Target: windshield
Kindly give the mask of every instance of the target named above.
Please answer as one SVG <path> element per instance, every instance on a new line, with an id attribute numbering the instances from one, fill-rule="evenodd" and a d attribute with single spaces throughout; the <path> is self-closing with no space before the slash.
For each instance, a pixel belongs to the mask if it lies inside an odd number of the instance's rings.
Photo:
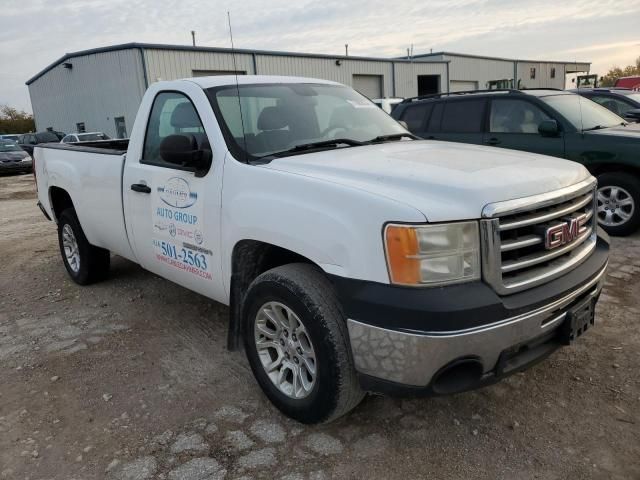
<path id="1" fill-rule="evenodd" d="M 629 98 L 635 101 L 640 103 L 640 93 L 625 93 L 624 95 Z"/>
<path id="2" fill-rule="evenodd" d="M 8 140 L 0 140 L 0 152 L 2 152 L 21 151 L 21 149 L 15 142 Z"/>
<path id="3" fill-rule="evenodd" d="M 407 134 L 406 130 L 369 100 L 348 87 L 319 84 L 266 84 L 217 87 L 209 90 L 209 96 L 215 110 L 226 127 L 228 148 L 244 157 L 257 158 L 285 152 L 301 145 L 338 139 L 349 141 L 351 145 L 388 135 Z M 337 145 L 327 145 L 323 148 L 333 148 Z"/>
<path id="4" fill-rule="evenodd" d="M 81 142 L 89 141 L 93 141 L 108 140 L 109 138 L 106 134 L 100 133 L 89 133 L 85 134 L 77 134 L 78 140 Z"/>
<path id="5" fill-rule="evenodd" d="M 625 122 L 622 118 L 596 103 L 579 95 L 571 94 L 572 95 L 557 95 L 541 97 L 541 100 L 553 108 L 558 112 L 577 129 L 582 131 L 615 126 L 619 125 Z"/>

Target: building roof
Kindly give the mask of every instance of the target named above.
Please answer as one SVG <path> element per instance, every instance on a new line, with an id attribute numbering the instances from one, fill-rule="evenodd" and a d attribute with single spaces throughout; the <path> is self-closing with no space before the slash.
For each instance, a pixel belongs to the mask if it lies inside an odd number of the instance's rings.
<path id="1" fill-rule="evenodd" d="M 412 59 L 422 59 L 430 57 L 440 56 L 444 55 L 489 60 L 495 60 L 512 62 L 533 63 L 544 63 L 567 64 L 586 64 L 591 65 L 591 62 L 581 61 L 565 61 L 543 60 L 533 60 L 487 56 L 444 51 L 439 52 L 435 52 L 422 54 L 415 54 L 410 57 Z M 398 59 L 410 59 L 406 56 L 398 57 Z"/>
<path id="2" fill-rule="evenodd" d="M 155 44 L 131 42 L 123 44 L 101 47 L 68 53 L 49 65 L 29 79 L 25 83 L 29 85 L 57 66 L 71 59 L 83 56 L 101 53 L 133 49 L 146 50 L 166 50 L 222 53 L 251 54 L 273 56 L 288 56 L 310 58 L 318 58 L 348 60 L 358 60 L 384 62 L 400 62 L 404 63 L 413 62 L 409 59 L 372 57 L 344 55 L 316 54 L 297 52 L 275 51 L 248 49 L 235 49 L 219 47 L 212 47 L 181 45 Z M 445 59 L 444 61 L 437 61 L 431 63 L 450 63 Z"/>

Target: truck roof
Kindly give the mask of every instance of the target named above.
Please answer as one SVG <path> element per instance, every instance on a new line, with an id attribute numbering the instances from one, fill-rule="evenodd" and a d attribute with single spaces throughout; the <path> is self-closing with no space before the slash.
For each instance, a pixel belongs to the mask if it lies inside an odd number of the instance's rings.
<path id="1" fill-rule="evenodd" d="M 194 82 L 204 89 L 220 86 L 232 85 L 236 85 L 236 82 L 241 85 L 261 84 L 286 83 L 307 83 L 318 84 L 343 85 L 339 83 L 321 79 L 302 77 L 282 76 L 260 75 L 221 75 L 217 76 L 198 77 L 182 79 Z"/>

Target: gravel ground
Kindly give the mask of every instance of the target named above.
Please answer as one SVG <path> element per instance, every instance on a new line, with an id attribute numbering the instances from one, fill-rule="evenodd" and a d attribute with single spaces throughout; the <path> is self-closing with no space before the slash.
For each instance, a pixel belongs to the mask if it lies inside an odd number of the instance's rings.
<path id="1" fill-rule="evenodd" d="M 126 260 L 113 258 L 111 279 L 90 287 L 79 287 L 69 280 L 59 257 L 54 223 L 47 222 L 36 207 L 32 175 L 0 177 L 0 365 L 0 479 L 149 479 L 188 480 L 376 478 L 387 479 L 451 479 L 455 478 L 528 479 L 640 478 L 640 235 L 614 241 L 608 282 L 597 311 L 597 328 L 532 369 L 485 389 L 449 397 L 403 400 L 370 396 L 351 414 L 328 426 L 302 426 L 280 415 L 263 396 L 254 381 L 243 353 L 225 351 L 227 308 L 148 273 Z"/>

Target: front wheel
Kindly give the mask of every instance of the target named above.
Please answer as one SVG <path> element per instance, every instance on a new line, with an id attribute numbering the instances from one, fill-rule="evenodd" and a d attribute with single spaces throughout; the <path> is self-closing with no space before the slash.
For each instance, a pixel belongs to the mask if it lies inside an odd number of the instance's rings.
<path id="1" fill-rule="evenodd" d="M 310 424 L 328 422 L 345 414 L 356 406 L 364 395 L 358 384 L 352 358 L 345 320 L 330 282 L 318 268 L 308 264 L 291 264 L 272 269 L 259 276 L 249 287 L 244 308 L 244 335 L 245 351 L 254 374 L 263 391 L 275 406 L 287 415 L 301 422 Z"/>
<path id="2" fill-rule="evenodd" d="M 108 275 L 110 264 L 110 251 L 91 245 L 88 241 L 80 225 L 74 209 L 70 208 L 63 211 L 58 220 L 58 236 L 61 255 L 66 269 L 73 281 L 81 285 L 87 285 L 103 279 Z"/>
<path id="3" fill-rule="evenodd" d="M 616 236 L 625 236 L 635 232 L 640 224 L 640 180 L 632 175 L 624 172 L 611 172 L 598 175 L 597 208 L 597 216 L 599 224 L 610 234 Z"/>

